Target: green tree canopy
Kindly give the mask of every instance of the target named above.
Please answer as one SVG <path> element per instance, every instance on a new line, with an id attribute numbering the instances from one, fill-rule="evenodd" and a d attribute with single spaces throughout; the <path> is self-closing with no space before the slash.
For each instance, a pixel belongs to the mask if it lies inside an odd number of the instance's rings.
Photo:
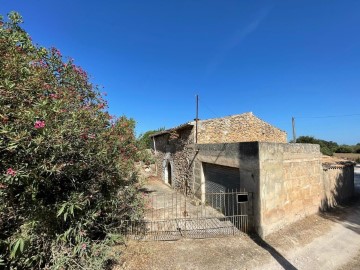
<path id="1" fill-rule="evenodd" d="M 317 139 L 311 136 L 301 136 L 295 141 L 298 143 L 304 143 L 319 144 L 321 152 L 326 155 L 333 155 L 333 153 L 360 153 L 360 147 L 357 145 L 341 145 L 339 146 L 336 142 L 323 140 L 321 139 Z"/>
<path id="2" fill-rule="evenodd" d="M 150 130 L 144 133 L 139 136 L 138 141 L 139 145 L 145 149 L 147 149 L 152 148 L 152 144 L 153 144 L 152 140 L 150 136 L 157 133 L 161 131 L 163 131 L 166 129 L 163 127 L 156 130 Z"/>

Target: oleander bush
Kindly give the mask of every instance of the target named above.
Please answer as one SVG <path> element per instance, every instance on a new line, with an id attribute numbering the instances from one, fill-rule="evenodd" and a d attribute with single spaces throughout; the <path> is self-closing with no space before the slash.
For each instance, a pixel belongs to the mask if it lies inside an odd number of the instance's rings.
<path id="1" fill-rule="evenodd" d="M 134 133 L 134 121 L 124 116 L 114 120 L 106 110 L 107 106 L 99 87 L 91 83 L 87 73 L 70 59 L 63 58 L 59 50 L 55 48 L 48 49 L 34 44 L 28 34 L 21 28 L 22 18 L 17 12 L 11 12 L 6 20 L 0 17 L 0 266 L 9 269 L 35 269 L 40 268 L 63 269 L 98 269 L 106 267 L 115 255 L 111 248 L 112 244 L 122 241 L 121 230 L 125 220 L 135 220 L 141 217 L 143 204 L 138 191 L 138 182 L 134 167 L 134 157 L 137 151 Z"/>

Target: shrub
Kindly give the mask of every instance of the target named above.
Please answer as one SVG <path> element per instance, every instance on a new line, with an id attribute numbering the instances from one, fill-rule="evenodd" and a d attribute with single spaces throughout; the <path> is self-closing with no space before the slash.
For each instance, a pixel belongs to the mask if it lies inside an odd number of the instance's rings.
<path id="1" fill-rule="evenodd" d="M 322 144 L 321 142 L 320 145 L 320 150 L 323 155 L 333 156 L 333 151 L 327 147 L 328 146 Z"/>
<path id="2" fill-rule="evenodd" d="M 310 136 L 301 136 L 295 141 L 298 143 L 302 143 L 319 144 L 321 153 L 325 155 L 332 156 L 334 151 L 338 147 L 337 143 L 330 141 L 320 140 Z"/>
<path id="3" fill-rule="evenodd" d="M 9 20 L 5 21 L 0 17 L 0 203 L 0 263 L 11 269 L 27 269 L 40 268 L 69 269 L 86 268 L 97 269 L 104 266 L 109 257 L 109 244 L 122 240 L 118 230 L 126 219 L 137 219 L 141 215 L 142 203 L 137 188 L 137 177 L 134 171 L 134 156 L 137 150 L 134 134 L 134 121 L 125 117 L 113 120 L 105 110 L 106 104 L 97 87 L 90 82 L 87 73 L 75 64 L 72 59 L 64 60 L 59 50 L 55 48 L 47 49 L 34 45 L 29 36 L 20 26 L 22 19 L 18 13 L 9 13 Z"/>
<path id="4" fill-rule="evenodd" d="M 142 149 L 137 152 L 135 157 L 136 159 L 136 161 L 140 161 L 147 165 L 153 164 L 155 163 L 155 159 L 150 149 Z"/>
<path id="5" fill-rule="evenodd" d="M 346 145 L 342 145 L 338 147 L 335 151 L 337 153 L 352 153 L 353 151 L 353 150 L 350 146 Z"/>
<path id="6" fill-rule="evenodd" d="M 138 139 L 137 139 L 139 147 L 142 149 L 149 149 L 153 148 L 153 142 L 150 136 L 154 134 L 165 130 L 165 128 L 163 127 L 156 130 L 150 130 L 142 134 L 141 133 Z"/>

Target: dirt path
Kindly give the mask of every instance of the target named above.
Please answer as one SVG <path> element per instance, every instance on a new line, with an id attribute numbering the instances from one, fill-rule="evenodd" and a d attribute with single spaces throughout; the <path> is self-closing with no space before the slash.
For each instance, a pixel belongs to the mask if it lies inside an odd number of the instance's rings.
<path id="1" fill-rule="evenodd" d="M 359 205 L 346 209 L 346 213 L 339 213 L 341 211 L 324 216 L 333 222 L 331 229 L 324 234 L 316 238 L 310 243 L 302 247 L 295 248 L 294 250 L 286 251 L 284 253 L 284 257 L 288 263 L 289 267 L 285 269 L 357 269 L 352 267 L 357 264 L 360 268 L 360 260 L 359 256 L 360 250 L 360 205 Z M 285 268 L 281 266 L 285 266 L 273 257 L 270 262 L 255 269 L 283 269 Z M 347 268 L 345 265 L 353 260 L 351 268 Z"/>

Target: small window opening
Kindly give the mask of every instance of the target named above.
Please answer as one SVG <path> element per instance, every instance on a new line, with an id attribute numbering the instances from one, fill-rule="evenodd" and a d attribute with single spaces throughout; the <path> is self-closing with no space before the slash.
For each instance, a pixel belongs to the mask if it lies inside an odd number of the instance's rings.
<path id="1" fill-rule="evenodd" d="M 239 203 L 243 203 L 248 202 L 248 194 L 237 194 L 237 202 Z"/>

